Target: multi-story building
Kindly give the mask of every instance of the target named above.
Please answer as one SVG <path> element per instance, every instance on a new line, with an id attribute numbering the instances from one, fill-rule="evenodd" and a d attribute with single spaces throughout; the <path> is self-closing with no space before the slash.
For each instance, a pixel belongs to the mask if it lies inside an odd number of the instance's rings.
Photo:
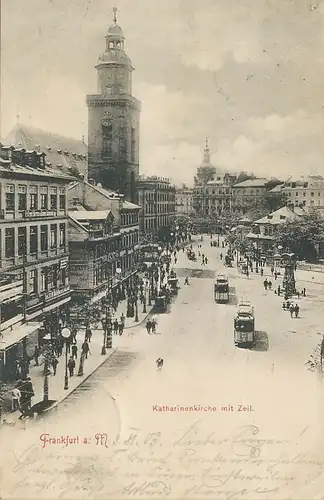
<path id="1" fill-rule="evenodd" d="M 124 42 L 125 38 L 122 30 L 117 23 L 116 10 L 114 8 L 114 23 L 109 27 L 106 37 L 106 45 L 105 52 L 100 56 L 96 67 L 98 74 L 98 80 L 97 94 L 87 95 L 88 117 L 89 177 L 100 183 L 104 186 L 124 194 L 127 200 L 136 202 L 136 184 L 139 172 L 139 141 L 140 103 L 132 94 L 132 73 L 134 69 L 131 61 L 124 49 Z"/>
<path id="2" fill-rule="evenodd" d="M 19 123 L 17 123 L 12 130 L 6 139 L 6 144 L 11 144 L 17 147 L 32 151 L 45 152 L 46 156 L 45 158 L 46 166 L 62 173 L 76 175 L 81 174 L 87 181 L 88 173 L 88 147 L 84 141 L 84 137 L 80 140 L 73 139 Z"/>
<path id="3" fill-rule="evenodd" d="M 138 198 L 140 207 L 140 229 L 144 237 L 151 235 L 156 235 L 161 228 L 169 226 L 175 215 L 176 194 L 176 190 L 175 186 L 171 184 L 170 179 L 154 176 L 147 177 L 142 176 L 138 183 Z"/>
<path id="4" fill-rule="evenodd" d="M 67 187 L 73 178 L 46 166 L 45 154 L 34 151 L 28 151 L 0 145 L 0 302 L 0 328 L 1 332 L 0 345 L 2 378 L 7 379 L 14 378 L 15 374 L 10 372 L 19 356 L 26 358 L 28 343 L 36 341 L 43 319 L 47 333 L 57 334 L 59 316 L 63 318 L 67 313 L 66 307 L 70 299 L 70 291 L 68 275 L 68 242 Z"/>
<path id="5" fill-rule="evenodd" d="M 242 216 L 252 209 L 259 207 L 262 200 L 266 192 L 271 191 L 276 186 L 280 184 L 279 179 L 273 179 L 255 178 L 253 179 L 249 179 L 242 182 L 236 183 L 232 186 L 232 212 L 238 216 Z"/>
<path id="6" fill-rule="evenodd" d="M 139 206 L 125 201 L 123 195 L 102 188 L 101 184 L 92 184 L 85 181 L 78 181 L 69 187 L 69 214 L 70 218 L 69 233 L 70 261 L 70 279 L 73 304 L 82 305 L 86 303 L 99 304 L 111 288 L 116 298 L 120 297 L 122 287 L 132 285 L 133 278 L 138 269 L 139 263 Z"/>
<path id="7" fill-rule="evenodd" d="M 281 193 L 286 195 L 287 202 L 291 203 L 296 206 L 309 207 L 319 209 L 324 209 L 324 178 L 320 176 L 309 176 L 294 180 L 291 179 L 282 184 L 277 186 L 271 190 L 271 193 Z"/>
<path id="8" fill-rule="evenodd" d="M 193 188 L 188 188 L 185 184 L 180 188 L 176 188 L 175 197 L 175 211 L 177 215 L 188 215 L 186 216 L 192 215 L 193 211 Z"/>

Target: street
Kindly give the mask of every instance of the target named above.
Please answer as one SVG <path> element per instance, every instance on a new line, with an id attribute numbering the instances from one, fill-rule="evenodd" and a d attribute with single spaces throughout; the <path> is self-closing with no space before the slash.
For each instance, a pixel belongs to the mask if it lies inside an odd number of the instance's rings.
<path id="1" fill-rule="evenodd" d="M 1 497 L 18 498 L 54 498 L 81 499 L 86 498 L 156 498 L 283 499 L 320 499 L 324 490 L 322 441 L 323 388 L 316 374 L 309 372 L 305 365 L 312 350 L 320 340 L 323 292 L 320 285 L 309 284 L 306 298 L 300 298 L 300 318 L 294 319 L 281 307 L 282 301 L 273 291 L 264 291 L 263 278 L 255 274 L 248 278 L 240 274 L 236 268 L 225 268 L 218 255 L 225 249 L 210 246 L 210 238 L 205 236 L 201 252 L 208 256 L 208 265 L 202 265 L 200 257 L 193 263 L 181 250 L 175 267 L 181 288 L 168 313 L 158 315 L 157 335 L 148 335 L 144 326 L 127 332 L 120 341 L 118 349 L 91 377 L 52 412 L 42 419 L 27 423 L 26 428 L 6 427 L 2 433 L 1 461 L 6 460 L 6 477 L 1 479 Z M 257 341 L 252 350 L 236 348 L 233 341 L 233 318 L 240 298 L 248 298 L 255 306 Z M 214 275 L 219 271 L 228 274 L 231 293 L 230 304 L 216 304 L 213 297 Z M 161 373 L 156 370 L 155 361 L 159 356 L 165 360 Z M 186 275 L 190 284 L 184 285 Z"/>

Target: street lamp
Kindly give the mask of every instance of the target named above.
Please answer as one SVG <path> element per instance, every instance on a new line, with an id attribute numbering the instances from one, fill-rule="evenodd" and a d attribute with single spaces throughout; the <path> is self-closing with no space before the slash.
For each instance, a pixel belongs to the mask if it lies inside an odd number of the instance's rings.
<path id="1" fill-rule="evenodd" d="M 61 331 L 61 335 L 64 340 L 65 344 L 65 371 L 64 386 L 64 390 L 68 390 L 69 387 L 68 382 L 68 346 L 71 336 L 71 329 L 67 327 L 63 327 Z"/>

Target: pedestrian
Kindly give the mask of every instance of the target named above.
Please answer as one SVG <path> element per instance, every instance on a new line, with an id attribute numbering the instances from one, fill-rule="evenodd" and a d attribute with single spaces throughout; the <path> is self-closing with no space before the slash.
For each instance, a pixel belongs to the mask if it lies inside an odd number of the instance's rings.
<path id="1" fill-rule="evenodd" d="M 152 324 L 150 320 L 149 319 L 146 323 L 146 329 L 148 334 L 152 333 L 151 332 Z"/>
<path id="2" fill-rule="evenodd" d="M 69 359 L 68 363 L 67 367 L 68 366 L 69 373 L 70 377 L 73 377 L 74 373 L 74 371 L 76 364 L 74 359 L 72 355 Z"/>
<path id="3" fill-rule="evenodd" d="M 299 312 L 300 309 L 298 304 L 295 304 L 294 310 L 295 316 L 295 318 L 298 318 Z"/>
<path id="4" fill-rule="evenodd" d="M 221 254 L 220 252 L 220 260 L 222 260 L 223 256 L 222 252 Z"/>
<path id="5" fill-rule="evenodd" d="M 278 274 L 276 270 L 274 273 L 274 277 L 276 281 L 277 280 Z"/>
<path id="6" fill-rule="evenodd" d="M 155 334 L 156 334 L 156 327 L 157 323 L 155 319 L 153 318 L 151 322 L 152 333 Z"/>
<path id="7" fill-rule="evenodd" d="M 175 264 L 177 264 L 177 258 L 176 256 L 174 260 Z"/>
<path id="8" fill-rule="evenodd" d="M 35 346 L 33 355 L 33 359 L 35 359 L 35 366 L 39 366 L 38 357 L 39 359 L 40 354 L 40 350 L 38 346 L 36 344 Z"/>
<path id="9" fill-rule="evenodd" d="M 113 323 L 114 330 L 114 334 L 116 335 L 118 334 L 118 330 L 119 324 L 117 318 L 116 318 Z"/>
<path id="10" fill-rule="evenodd" d="M 87 359 L 88 355 L 89 352 L 91 355 L 89 345 L 87 341 L 85 340 L 82 345 L 81 347 L 82 351 L 82 355 L 84 355 L 84 358 Z"/>
<path id="11" fill-rule="evenodd" d="M 78 331 L 76 327 L 74 325 L 71 329 L 72 338 L 72 342 L 76 343 L 77 341 L 77 333 Z"/>
<path id="12" fill-rule="evenodd" d="M 268 288 L 268 281 L 266 280 L 264 280 L 263 285 L 264 285 L 264 289 L 267 290 Z"/>
<path id="13" fill-rule="evenodd" d="M 198 253 L 199 258 L 201 255 L 199 250 Z"/>
<path id="14" fill-rule="evenodd" d="M 125 316 L 123 312 L 120 317 L 120 321 L 123 325 L 124 327 L 125 325 Z"/>
<path id="15" fill-rule="evenodd" d="M 261 268 L 260 273 L 262 277 L 263 275 L 263 268 Z"/>
<path id="16" fill-rule="evenodd" d="M 289 307 L 291 318 L 293 318 L 293 314 L 295 310 L 294 304 L 291 303 Z"/>
<path id="17" fill-rule="evenodd" d="M 205 257 L 205 262 L 206 266 L 208 263 L 208 259 L 209 258 Z"/>
<path id="18" fill-rule="evenodd" d="M 202 260 L 204 261 L 205 256 L 206 255 L 202 254 Z"/>
<path id="19" fill-rule="evenodd" d="M 303 296 L 306 297 L 306 288 L 303 288 Z"/>
<path id="20" fill-rule="evenodd" d="M 268 281 L 268 289 L 271 290 L 272 288 L 272 283 L 269 279 Z"/>
<path id="21" fill-rule="evenodd" d="M 91 329 L 89 325 L 87 325 L 85 336 L 85 341 L 87 342 L 91 342 L 92 333 Z"/>
<path id="22" fill-rule="evenodd" d="M 30 410 L 31 406 L 31 400 L 34 395 L 35 395 L 32 383 L 30 377 L 27 377 L 27 379 L 24 385 L 25 385 L 26 403 L 26 409 L 29 410 Z"/>
<path id="23" fill-rule="evenodd" d="M 19 385 L 18 383 L 12 391 L 12 411 L 15 412 L 18 408 L 19 410 L 20 405 L 21 393 L 19 389 Z"/>
<path id="24" fill-rule="evenodd" d="M 76 343 L 74 344 L 72 344 L 72 349 L 71 347 L 72 353 L 72 359 L 75 359 L 73 358 L 77 359 L 77 354 L 78 348 Z"/>
<path id="25" fill-rule="evenodd" d="M 272 265 L 271 270 L 271 275 L 275 274 L 274 273 L 274 268 Z"/>
<path id="26" fill-rule="evenodd" d="M 55 356 L 52 360 L 53 373 L 54 377 L 56 375 L 57 367 L 57 366 L 59 362 L 57 358 Z"/>
<path id="27" fill-rule="evenodd" d="M 121 321 L 119 324 L 119 334 L 120 336 L 123 334 L 124 326 L 124 325 Z"/>
<path id="28" fill-rule="evenodd" d="M 278 296 L 280 296 L 281 292 L 281 288 L 279 284 L 277 290 Z"/>

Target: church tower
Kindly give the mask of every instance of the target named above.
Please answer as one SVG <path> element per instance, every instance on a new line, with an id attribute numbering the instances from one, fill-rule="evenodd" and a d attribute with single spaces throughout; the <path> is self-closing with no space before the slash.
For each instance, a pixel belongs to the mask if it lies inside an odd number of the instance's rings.
<path id="1" fill-rule="evenodd" d="M 136 202 L 136 185 L 139 174 L 139 126 L 141 103 L 132 96 L 132 73 L 134 69 L 131 61 L 124 49 L 125 38 L 122 30 L 117 23 L 117 9 L 113 8 L 114 15 L 113 24 L 109 27 L 106 37 L 106 46 L 105 51 L 99 58 L 96 67 L 98 75 L 97 80 L 97 94 L 87 96 L 88 116 L 88 147 L 89 177 L 102 184 L 102 186 L 123 193 L 128 201 Z"/>

